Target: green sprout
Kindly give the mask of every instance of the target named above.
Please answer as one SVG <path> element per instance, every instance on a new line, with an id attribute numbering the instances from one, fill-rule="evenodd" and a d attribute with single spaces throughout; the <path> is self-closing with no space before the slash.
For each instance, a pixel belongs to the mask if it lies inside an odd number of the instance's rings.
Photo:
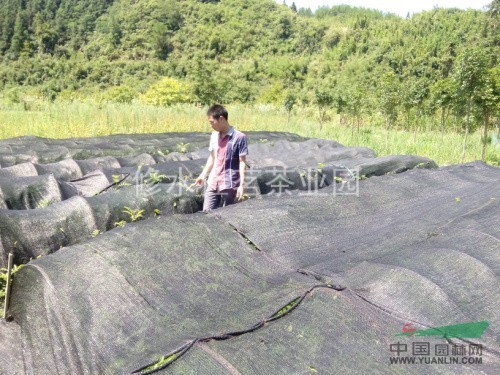
<path id="1" fill-rule="evenodd" d="M 123 221 L 116 222 L 114 223 L 115 227 L 118 227 L 123 228 L 125 226 L 126 222 L 127 221 L 121 220 Z"/>
<path id="2" fill-rule="evenodd" d="M 36 208 L 40 209 L 41 208 L 45 208 L 49 206 L 51 202 L 50 201 L 49 199 L 44 199 L 37 202 L 36 207 Z"/>
<path id="3" fill-rule="evenodd" d="M 133 222 L 137 221 L 144 218 L 143 216 L 144 210 L 145 209 L 132 209 L 129 207 L 125 206 L 123 212 L 129 215 L 130 221 Z"/>
<path id="4" fill-rule="evenodd" d="M 93 231 L 92 230 L 91 237 L 94 238 L 101 234 L 102 232 L 100 230 L 97 229 Z"/>
<path id="5" fill-rule="evenodd" d="M 188 147 L 189 143 L 183 143 L 181 142 L 177 144 L 177 148 L 180 153 L 187 153 L 188 151 Z"/>
<path id="6" fill-rule="evenodd" d="M 167 176 L 163 174 L 159 174 L 159 172 L 158 171 L 154 171 L 149 174 L 148 183 L 155 184 L 161 183 L 162 181 L 167 179 Z"/>

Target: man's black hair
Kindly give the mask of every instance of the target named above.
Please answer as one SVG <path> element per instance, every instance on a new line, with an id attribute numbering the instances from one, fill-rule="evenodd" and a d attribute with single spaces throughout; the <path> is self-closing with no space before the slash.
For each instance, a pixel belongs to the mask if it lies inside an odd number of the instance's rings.
<path id="1" fill-rule="evenodd" d="M 216 104 L 210 107 L 207 112 L 207 116 L 211 116 L 215 119 L 219 119 L 221 116 L 228 120 L 228 112 L 222 105 Z"/>

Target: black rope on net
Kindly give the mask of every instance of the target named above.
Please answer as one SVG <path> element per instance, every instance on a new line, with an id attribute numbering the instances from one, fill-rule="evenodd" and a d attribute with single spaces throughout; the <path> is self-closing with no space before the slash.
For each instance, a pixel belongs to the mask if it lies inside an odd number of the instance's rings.
<path id="1" fill-rule="evenodd" d="M 139 369 L 134 371 L 131 375 L 146 375 L 151 374 L 164 369 L 187 352 L 198 340 L 196 339 L 186 344 L 177 350 L 172 352 L 165 356 L 159 361 L 148 364 Z"/>
<path id="2" fill-rule="evenodd" d="M 123 178 L 115 182 L 114 182 L 103 189 L 97 193 L 95 194 L 98 195 L 106 191 L 110 188 L 114 186 L 116 186 L 120 184 L 130 176 L 130 173 L 126 173 Z"/>
<path id="3" fill-rule="evenodd" d="M 198 338 L 165 356 L 159 361 L 148 364 L 139 369 L 134 371 L 131 375 L 148 375 L 164 369 L 182 356 L 195 344 L 199 342 L 204 343 L 212 341 L 220 341 L 225 340 L 245 334 L 253 332 L 261 328 L 266 324 L 279 319 L 289 314 L 299 306 L 303 301 L 314 289 L 321 288 L 326 288 L 341 291 L 345 289 L 345 287 L 339 287 L 327 284 L 321 284 L 312 287 L 300 296 L 294 299 L 286 305 L 278 310 L 273 314 L 250 327 L 244 330 L 231 332 L 220 335 L 209 336 L 202 338 Z"/>
<path id="4" fill-rule="evenodd" d="M 318 273 L 309 270 L 301 269 L 296 269 L 295 271 L 299 273 L 309 277 L 313 277 L 318 281 L 324 284 L 337 291 L 342 291 L 346 289 L 347 287 L 340 285 L 336 285 L 330 284 L 326 278 L 322 275 Z"/>

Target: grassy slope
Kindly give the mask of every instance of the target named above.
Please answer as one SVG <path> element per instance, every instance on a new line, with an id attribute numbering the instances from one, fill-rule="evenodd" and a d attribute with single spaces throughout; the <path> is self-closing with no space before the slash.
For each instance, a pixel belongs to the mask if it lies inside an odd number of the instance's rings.
<path id="1" fill-rule="evenodd" d="M 190 105 L 184 105 L 164 108 L 134 104 L 109 104 L 56 102 L 52 104 L 41 102 L 28 112 L 20 107 L 0 108 L 0 139 L 30 134 L 43 137 L 58 138 L 99 136 L 116 133 L 153 133 L 177 131 L 211 131 L 204 113 L 206 109 Z M 386 131 L 381 127 L 362 124 L 359 130 L 348 126 L 339 124 L 336 116 L 320 130 L 316 112 L 312 109 L 303 108 L 295 110 L 289 122 L 284 111 L 268 105 L 233 105 L 228 107 L 231 115 L 230 121 L 242 131 L 287 131 L 310 137 L 334 139 L 345 145 L 370 147 L 380 155 L 401 154 L 414 154 L 432 158 L 441 165 L 460 163 L 462 136 L 454 132 L 448 132 L 443 135 L 435 131 L 420 129 L 416 134 L 396 129 L 390 131 L 386 142 Z M 481 153 L 480 141 L 481 137 L 479 130 L 470 137 L 466 161 L 479 160 Z M 487 152 L 487 161 L 495 165 L 499 165 L 500 153 L 490 146 Z M 375 117 L 371 119 L 375 123 L 381 120 Z"/>

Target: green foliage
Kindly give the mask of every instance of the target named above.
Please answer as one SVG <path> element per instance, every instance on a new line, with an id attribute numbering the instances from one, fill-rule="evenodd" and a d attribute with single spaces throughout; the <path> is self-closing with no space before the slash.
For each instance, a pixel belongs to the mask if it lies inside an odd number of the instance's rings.
<path id="1" fill-rule="evenodd" d="M 498 0 L 492 1 L 486 11 L 439 9 L 418 13 L 406 19 L 379 11 L 342 5 L 320 7 L 316 12 L 280 5 L 272 0 L 177 1 L 173 0 L 7 0 L 0 3 L 0 99 L 13 108 L 29 113 L 42 110 L 46 104 L 62 101 L 99 101 L 99 108 L 106 104 L 140 102 L 164 108 L 179 103 L 203 104 L 270 103 L 286 111 L 290 125 L 302 107 L 315 107 L 315 113 L 308 113 L 307 117 L 317 117 L 322 131 L 332 124 L 332 114 L 337 113 L 341 123 L 357 127 L 360 136 L 369 137 L 362 132 L 363 122 L 395 129 L 413 129 L 414 135 L 424 126 L 439 129 L 443 138 L 448 130 L 473 130 L 483 125 L 485 133 L 498 118 L 498 70 L 500 42 Z M 130 131 L 130 125 L 112 131 Z M 144 129 L 143 124 L 134 124 L 137 129 Z"/>
<path id="2" fill-rule="evenodd" d="M 283 307 L 272 316 L 271 318 L 274 319 L 280 318 L 292 311 L 295 306 L 302 301 L 300 297 L 298 297 L 285 306 Z"/>
<path id="3" fill-rule="evenodd" d="M 97 237 L 99 235 L 103 233 L 99 230 L 97 229 L 93 231 L 92 230 L 91 237 L 93 238 Z"/>
<path id="4" fill-rule="evenodd" d="M 119 174 L 113 174 L 112 177 L 113 183 L 116 184 L 117 187 L 122 187 L 131 186 L 131 184 L 127 182 L 122 181 L 124 178 L 125 177 Z M 120 182 L 121 181 L 123 182 Z"/>
<path id="5" fill-rule="evenodd" d="M 183 153 L 187 153 L 188 151 L 188 149 L 189 143 L 181 143 L 183 142 L 176 144 L 178 152 Z"/>
<path id="6" fill-rule="evenodd" d="M 132 209 L 129 207 L 125 206 L 123 212 L 129 215 L 129 218 L 131 222 L 134 222 L 144 218 L 143 215 L 143 214 L 145 210 L 143 209 Z"/>
<path id="7" fill-rule="evenodd" d="M 127 86 L 115 86 L 109 88 L 103 95 L 104 100 L 120 103 L 131 103 L 133 99 L 137 96 L 137 92 L 133 89 Z"/>
<path id="8" fill-rule="evenodd" d="M 7 271 L 9 271 L 5 268 L 0 268 L 0 301 L 2 301 L 2 305 L 0 305 L 0 309 L 3 310 L 3 306 L 5 297 L 6 296 L 7 280 L 8 276 L 7 275 Z M 12 276 L 26 265 L 22 264 L 20 265 L 14 265 L 12 268 L 11 272 L 11 276 Z"/>
<path id="9" fill-rule="evenodd" d="M 36 208 L 45 208 L 49 206 L 51 202 L 49 199 L 43 199 L 36 203 Z"/>
<path id="10" fill-rule="evenodd" d="M 396 120 L 398 116 L 398 108 L 400 104 L 401 99 L 400 92 L 400 85 L 398 79 L 394 73 L 395 72 L 388 72 L 383 75 L 379 89 L 379 104 L 381 112 L 384 114 L 386 121 L 386 127 L 390 127 Z"/>
<path id="11" fill-rule="evenodd" d="M 167 365 L 175 360 L 179 355 L 178 353 L 175 353 L 169 356 L 163 356 L 156 362 L 145 368 L 143 371 L 153 371 Z"/>
<path id="12" fill-rule="evenodd" d="M 167 106 L 180 103 L 185 103 L 191 101 L 190 87 L 186 84 L 179 81 L 173 78 L 168 77 L 164 77 L 157 83 L 151 86 L 140 98 L 142 102 L 159 106 Z"/>
<path id="13" fill-rule="evenodd" d="M 123 228 L 126 224 L 127 222 L 123 220 L 121 221 L 119 221 L 114 223 L 115 227 Z"/>
<path id="14" fill-rule="evenodd" d="M 156 184 L 161 183 L 166 180 L 167 180 L 167 176 L 163 174 L 159 174 L 159 172 L 158 171 L 154 171 L 150 173 L 148 177 L 147 182 L 151 184 Z"/>

